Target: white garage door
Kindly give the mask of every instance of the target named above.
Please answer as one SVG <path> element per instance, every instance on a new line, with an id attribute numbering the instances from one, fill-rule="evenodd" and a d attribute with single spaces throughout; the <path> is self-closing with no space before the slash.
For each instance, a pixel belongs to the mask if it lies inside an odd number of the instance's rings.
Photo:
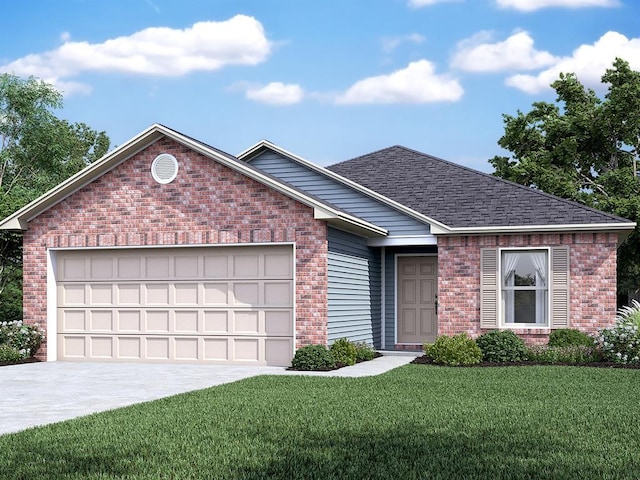
<path id="1" fill-rule="evenodd" d="M 104 250 L 60 251 L 56 255 L 58 359 L 67 360 L 195 362 L 289 366 L 293 353 L 293 301 L 294 297 L 293 264 L 293 250 L 291 246 L 248 246 L 244 247 L 205 247 Z"/>

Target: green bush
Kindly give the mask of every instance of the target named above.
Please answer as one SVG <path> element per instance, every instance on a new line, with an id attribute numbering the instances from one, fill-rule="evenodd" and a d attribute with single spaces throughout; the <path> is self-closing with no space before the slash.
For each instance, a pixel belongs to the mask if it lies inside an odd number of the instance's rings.
<path id="1" fill-rule="evenodd" d="M 463 365 L 471 365 L 479 363 L 482 357 L 482 352 L 474 340 L 465 333 L 461 333 L 453 336 L 444 335 L 437 338 L 433 344 L 425 344 L 424 349 L 425 355 L 436 363 L 441 364 L 454 366 Z"/>
<path id="2" fill-rule="evenodd" d="M 24 324 L 20 319 L 13 321 L 6 321 L 0 322 L 0 345 L 7 345 L 17 350 L 23 358 L 33 357 L 44 339 L 44 334 L 38 325 Z"/>
<path id="3" fill-rule="evenodd" d="M 330 348 L 330 350 L 334 358 L 336 363 L 346 365 L 348 366 L 356 364 L 356 359 L 357 353 L 356 346 L 352 342 L 345 338 L 341 338 L 333 343 Z"/>
<path id="4" fill-rule="evenodd" d="M 590 346 L 582 345 L 550 346 L 551 345 L 536 345 L 527 347 L 527 355 L 529 360 L 537 363 L 556 364 L 583 364 L 600 362 L 602 359 L 602 352 L 594 345 Z"/>
<path id="5" fill-rule="evenodd" d="M 504 330 L 500 331 L 496 330 L 483 334 L 476 339 L 476 343 L 482 352 L 482 360 L 490 362 L 516 362 L 526 360 L 527 356 L 526 346 L 523 340 L 510 330 Z"/>
<path id="6" fill-rule="evenodd" d="M 548 345 L 554 347 L 578 346 L 579 345 L 590 347 L 594 347 L 595 340 L 587 334 L 575 329 L 558 329 L 552 331 L 549 337 Z"/>
<path id="7" fill-rule="evenodd" d="M 292 368 L 296 370 L 311 371 L 321 370 L 322 371 L 331 370 L 336 368 L 336 362 L 332 353 L 323 345 L 306 345 L 297 350 L 292 361 Z"/>
<path id="8" fill-rule="evenodd" d="M 0 344 L 0 363 L 13 363 L 18 362 L 23 359 L 22 354 L 15 348 L 9 345 L 4 344 Z"/>
<path id="9" fill-rule="evenodd" d="M 356 352 L 356 362 L 368 361 L 374 359 L 376 355 L 374 348 L 365 343 L 361 342 L 355 344 Z"/>

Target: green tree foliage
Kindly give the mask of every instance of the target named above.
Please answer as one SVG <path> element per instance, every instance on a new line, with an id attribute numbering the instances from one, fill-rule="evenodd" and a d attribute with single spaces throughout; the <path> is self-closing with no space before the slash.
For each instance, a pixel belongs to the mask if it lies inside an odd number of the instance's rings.
<path id="1" fill-rule="evenodd" d="M 0 218 L 4 218 L 38 197 L 62 181 L 102 156 L 108 151 L 110 142 L 105 132 L 97 132 L 83 123 L 73 123 L 57 118 L 54 112 L 62 107 L 62 96 L 53 86 L 34 78 L 23 79 L 9 74 L 0 74 Z M 21 287 L 22 269 L 21 234 L 12 232 L 0 232 L 0 320 L 13 320 L 21 317 Z"/>
<path id="2" fill-rule="evenodd" d="M 557 94 L 557 103 L 535 102 L 528 113 L 519 112 L 514 116 L 504 114 L 505 132 L 497 144 L 512 153 L 512 157 L 497 156 L 490 160 L 495 170 L 494 175 L 599 209 L 634 221 L 638 220 L 640 209 L 640 181 L 634 175 L 634 167 L 638 162 L 640 151 L 640 72 L 632 70 L 627 62 L 617 58 L 602 77 L 602 82 L 608 85 L 608 92 L 601 99 L 593 90 L 585 88 L 574 73 L 563 74 L 551 85 Z M 637 292 L 640 287 L 640 234 L 637 228 L 618 251 L 618 293 Z"/>

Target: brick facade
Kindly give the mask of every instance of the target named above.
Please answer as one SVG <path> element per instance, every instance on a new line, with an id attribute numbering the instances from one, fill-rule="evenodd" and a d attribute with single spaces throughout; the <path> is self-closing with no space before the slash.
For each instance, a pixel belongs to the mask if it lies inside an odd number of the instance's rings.
<path id="1" fill-rule="evenodd" d="M 588 333 L 595 333 L 598 329 L 613 323 L 616 311 L 616 265 L 617 233 L 576 233 L 572 234 L 499 235 L 473 236 L 444 236 L 438 238 L 438 262 L 439 268 L 438 295 L 439 308 L 438 323 L 438 333 L 448 335 L 463 332 L 475 337 L 485 332 L 480 326 L 480 249 L 489 247 L 547 247 L 565 245 L 569 247 L 570 259 L 570 308 L 569 327 L 578 329 Z M 522 329 L 515 331 L 529 343 L 547 343 L 550 329 Z"/>
<path id="2" fill-rule="evenodd" d="M 166 138 L 151 145 L 29 222 L 29 228 L 24 235 L 24 320 L 29 323 L 37 323 L 46 329 L 47 311 L 47 249 L 63 247 L 106 247 L 235 244 L 282 242 L 296 242 L 296 347 L 310 343 L 327 343 L 327 222 L 314 219 L 313 209 L 293 200 L 182 145 Z M 172 153 L 179 161 L 179 172 L 175 181 L 162 186 L 153 180 L 150 171 L 151 162 L 159 153 Z M 46 358 L 46 345 L 42 346 L 38 358 Z"/>

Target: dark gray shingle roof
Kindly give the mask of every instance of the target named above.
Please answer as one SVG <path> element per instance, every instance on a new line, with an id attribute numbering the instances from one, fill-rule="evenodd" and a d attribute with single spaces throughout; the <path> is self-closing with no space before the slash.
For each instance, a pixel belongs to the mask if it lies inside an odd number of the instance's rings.
<path id="1" fill-rule="evenodd" d="M 394 146 L 327 167 L 330 170 L 450 227 L 506 227 L 544 225 L 589 224 L 612 224 L 630 221 L 589 208 L 577 203 L 566 200 L 425 154 L 400 146 Z"/>

